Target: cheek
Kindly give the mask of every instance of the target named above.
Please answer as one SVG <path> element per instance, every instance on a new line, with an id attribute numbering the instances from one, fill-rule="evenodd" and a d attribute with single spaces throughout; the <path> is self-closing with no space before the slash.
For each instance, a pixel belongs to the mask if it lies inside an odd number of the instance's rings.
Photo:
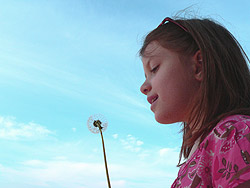
<path id="1" fill-rule="evenodd" d="M 162 96 L 161 96 L 163 100 L 167 100 L 169 101 L 170 99 L 175 100 L 179 97 L 182 97 L 182 95 L 185 89 L 185 83 L 184 85 L 183 80 L 173 75 L 171 75 L 169 76 L 159 80 L 159 84 L 158 86 Z M 177 72 L 176 74 L 178 74 Z"/>
<path id="2" fill-rule="evenodd" d="M 176 76 L 176 73 L 174 77 L 174 75 L 166 79 L 161 80 L 162 84 L 158 86 L 159 88 L 159 93 L 161 101 L 165 104 L 162 105 L 168 106 L 170 108 L 178 110 L 185 110 L 189 104 L 193 97 L 195 91 L 194 87 L 187 78 L 183 78 L 182 76 Z"/>

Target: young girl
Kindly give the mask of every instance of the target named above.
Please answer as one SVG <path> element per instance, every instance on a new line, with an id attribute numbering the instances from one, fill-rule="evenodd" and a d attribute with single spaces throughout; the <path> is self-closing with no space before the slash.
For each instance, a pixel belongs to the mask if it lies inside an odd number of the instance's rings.
<path id="1" fill-rule="evenodd" d="M 141 88 L 141 92 L 146 95 L 156 119 L 159 123 L 166 124 L 178 122 L 183 122 L 183 141 L 180 153 L 179 163 L 180 169 L 177 177 L 172 186 L 180 188 L 185 187 L 214 187 L 218 188 L 233 187 L 250 187 L 250 73 L 247 64 L 249 60 L 239 43 L 229 31 L 217 23 L 208 19 L 182 19 L 174 20 L 170 18 L 165 18 L 161 24 L 146 36 L 144 43 L 140 51 L 142 59 L 146 79 Z M 184 157 L 185 162 L 180 164 L 182 157 Z"/>

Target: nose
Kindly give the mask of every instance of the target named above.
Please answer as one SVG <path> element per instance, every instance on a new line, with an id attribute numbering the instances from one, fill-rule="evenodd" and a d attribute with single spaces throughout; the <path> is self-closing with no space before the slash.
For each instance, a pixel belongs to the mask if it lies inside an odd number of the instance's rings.
<path id="1" fill-rule="evenodd" d="M 146 81 L 141 85 L 140 90 L 143 94 L 147 95 L 147 94 L 151 89 L 151 85 Z"/>

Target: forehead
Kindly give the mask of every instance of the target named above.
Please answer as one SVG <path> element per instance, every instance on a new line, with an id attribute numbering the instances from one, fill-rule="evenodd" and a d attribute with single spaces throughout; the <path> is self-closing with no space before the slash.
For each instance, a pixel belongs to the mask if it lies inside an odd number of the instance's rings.
<path id="1" fill-rule="evenodd" d="M 146 48 L 143 54 L 142 59 L 143 64 L 147 64 L 151 59 L 159 58 L 168 56 L 169 50 L 166 50 L 168 49 L 162 47 L 157 41 L 152 41 L 154 42 L 149 43 Z"/>
<path id="2" fill-rule="evenodd" d="M 162 48 L 160 44 L 156 41 L 152 41 L 154 42 L 149 43 L 145 49 L 144 54 L 143 52 L 143 57 L 148 57 L 152 56 L 159 55 L 159 54 L 162 50 Z"/>

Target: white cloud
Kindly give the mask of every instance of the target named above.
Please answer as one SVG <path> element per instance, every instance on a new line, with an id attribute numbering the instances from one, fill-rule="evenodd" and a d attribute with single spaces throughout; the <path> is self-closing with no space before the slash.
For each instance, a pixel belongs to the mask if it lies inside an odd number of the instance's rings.
<path id="1" fill-rule="evenodd" d="M 48 135 L 53 133 L 45 127 L 35 123 L 31 122 L 27 123 L 23 123 L 17 122 L 16 121 L 14 117 L 4 117 L 0 116 L 0 139 L 4 139 L 15 140 L 21 138 L 40 138 Z"/>
<path id="2" fill-rule="evenodd" d="M 133 152 L 137 152 L 141 151 L 142 148 L 140 147 L 143 145 L 143 141 L 139 140 L 133 136 L 129 134 L 125 139 L 120 139 L 121 143 L 125 149 L 129 150 Z"/>
<path id="3" fill-rule="evenodd" d="M 136 140 L 136 145 L 139 146 L 143 145 L 143 142 L 139 140 L 137 142 Z"/>
<path id="4" fill-rule="evenodd" d="M 65 156 L 58 156 L 54 157 L 54 160 L 67 160 L 67 157 Z"/>
<path id="5" fill-rule="evenodd" d="M 15 176 L 15 183 L 18 183 L 20 188 L 26 187 L 28 183 L 31 187 L 35 187 L 39 188 L 42 187 L 53 188 L 57 187 L 64 188 L 68 187 L 79 188 L 98 188 L 107 186 L 105 170 L 103 163 L 93 163 L 77 162 L 65 160 L 53 160 L 49 161 L 35 160 L 31 160 L 22 162 L 22 167 L 12 168 L 14 167 L 8 167 L 0 164 L 0 170 L 1 172 L 0 179 L 3 179 L 5 184 L 11 185 L 11 179 Z M 111 164 L 109 166 L 109 173 L 112 186 L 117 188 L 134 187 L 160 187 L 164 182 L 164 187 L 170 187 L 174 175 L 160 169 L 150 167 L 146 164 L 142 165 L 141 164 L 131 163 L 131 165 L 119 164 Z"/>
<path id="6" fill-rule="evenodd" d="M 179 158 L 179 149 L 177 148 L 172 148 L 164 147 L 166 148 L 161 148 L 154 146 L 150 147 L 146 145 L 148 144 L 130 134 L 125 137 L 120 139 L 120 144 L 123 146 L 124 150 L 128 150 L 130 153 L 127 152 L 125 155 L 127 156 L 126 159 L 130 162 L 132 162 L 135 158 L 136 157 L 142 165 L 143 164 L 148 164 L 149 167 L 161 169 L 164 168 L 168 169 L 167 171 L 176 173 L 177 170 L 176 165 L 178 164 Z"/>
<path id="7" fill-rule="evenodd" d="M 35 188 L 66 188 L 70 187 L 77 188 L 94 188 L 107 187 L 105 172 L 101 147 L 95 148 L 92 146 L 87 146 L 82 150 L 83 143 L 80 141 L 76 143 L 64 143 L 41 148 L 44 153 L 56 152 L 46 159 L 46 153 L 44 160 L 31 158 L 22 162 L 17 165 L 7 166 L 7 164 L 0 164 L 0 181 L 4 187 Z M 113 134 L 114 139 L 108 140 L 110 148 L 107 152 L 108 160 L 108 164 L 111 181 L 112 186 L 117 188 L 138 187 L 169 187 L 176 176 L 177 168 L 173 165 L 176 165 L 174 161 L 170 162 L 174 158 L 178 159 L 178 154 L 175 149 L 167 148 L 160 148 L 154 146 L 150 148 L 140 139 L 130 134 L 125 136 Z M 16 122 L 15 118 L 6 118 L 0 116 L 0 122 L 1 128 L 16 129 L 27 130 L 22 128 L 24 124 Z M 12 177 L 16 177 L 14 182 Z M 26 129 L 30 131 L 35 129 Z M 33 153 L 31 148 L 30 153 Z"/>
<path id="8" fill-rule="evenodd" d="M 97 149 L 87 145 L 86 145 L 82 151 L 83 143 L 78 142 L 76 143 L 58 143 L 58 145 L 54 145 L 42 148 L 43 152 L 48 153 L 55 152 L 55 154 L 43 159 L 44 160 L 32 157 L 17 164 L 9 166 L 6 164 L 0 164 L 0 181 L 4 187 L 35 188 L 66 188 L 70 187 L 75 188 L 94 188 L 107 187 L 106 177 L 101 146 Z M 178 152 L 173 148 L 160 148 L 154 146 L 150 148 L 146 146 L 146 143 L 132 135 L 122 136 L 120 134 L 117 140 L 112 139 L 107 141 L 113 146 L 107 152 L 107 158 L 110 178 L 112 187 L 121 188 L 125 188 L 129 187 L 133 188 L 142 187 L 156 187 L 158 188 L 169 187 L 174 180 L 177 172 L 176 163 L 172 159 L 178 159 Z M 28 152 L 32 153 L 32 149 Z M 15 177 L 15 181 L 13 181 L 13 177 Z"/>
<path id="9" fill-rule="evenodd" d="M 13 176 L 17 177 L 15 181 L 19 183 L 21 187 L 28 183 L 34 187 L 52 187 L 56 185 L 58 187 L 90 187 L 102 187 L 103 182 L 105 182 L 105 175 L 104 168 L 103 164 L 96 164 L 66 161 L 49 161 L 31 160 L 23 162 L 21 168 L 15 169 L 8 167 L 3 167 L 5 166 L 0 167 L 1 172 L 3 172 L 2 177 L 7 181 Z"/>
<path id="10" fill-rule="evenodd" d="M 22 167 L 17 169 L 3 166 L 5 165 L 0 165 L 0 169 L 1 173 L 0 180 L 2 176 L 7 182 L 11 177 L 15 176 L 18 183 L 22 186 L 29 182 L 30 185 L 34 187 L 38 186 L 49 187 L 54 187 L 54 186 L 62 188 L 62 187 L 87 188 L 98 188 L 107 186 L 106 179 L 105 169 L 103 163 L 89 163 L 57 160 L 53 161 L 30 160 L 22 162 Z M 114 175 L 114 177 L 111 182 L 114 187 L 120 188 L 124 188 L 126 184 L 126 180 L 118 177 Z M 109 165 L 110 169 L 121 172 L 125 167 L 117 165 Z"/>
<path id="11" fill-rule="evenodd" d="M 114 134 L 112 135 L 114 139 L 117 139 L 118 138 L 118 134 Z"/>
<path id="12" fill-rule="evenodd" d="M 177 148 L 163 148 L 158 151 L 158 156 L 159 154 L 158 160 L 155 161 L 156 164 L 160 164 L 162 165 L 175 167 L 178 163 L 179 159 L 179 151 L 177 151 Z"/>

